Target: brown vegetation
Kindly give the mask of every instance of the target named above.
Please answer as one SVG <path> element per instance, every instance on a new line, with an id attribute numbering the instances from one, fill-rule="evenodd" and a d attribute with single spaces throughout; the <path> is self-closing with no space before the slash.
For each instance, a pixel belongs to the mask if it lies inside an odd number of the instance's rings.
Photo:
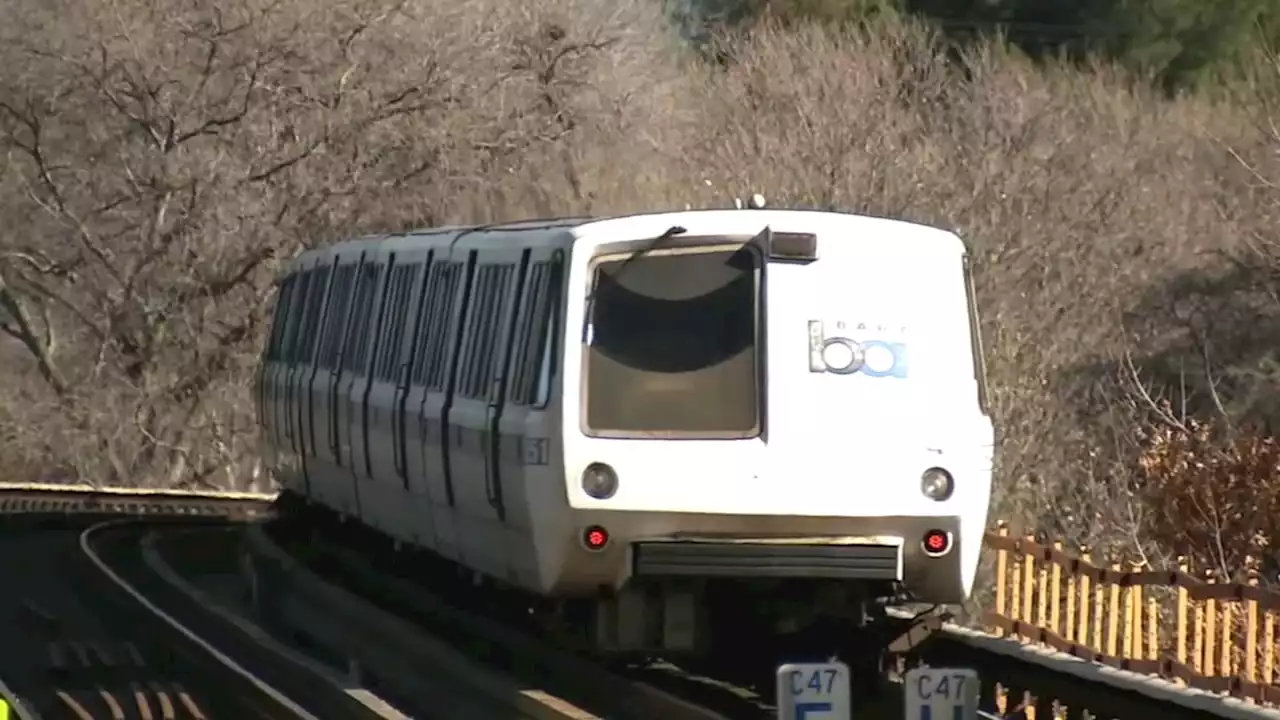
<path id="1" fill-rule="evenodd" d="M 0 30 L 0 144 L 0 329 L 5 382 L 0 395 L 0 436 L 5 468 L 52 467 L 97 483 L 224 485 L 256 479 L 254 422 L 247 394 L 276 266 L 301 247 L 358 232 L 474 220 L 726 204 L 733 195 L 759 190 L 775 205 L 814 205 L 896 216 L 959 229 L 974 249 L 1000 446 L 995 513 L 1076 541 L 1168 555 L 1205 539 L 1173 537 L 1165 514 L 1188 510 L 1155 501 L 1213 486 L 1226 472 L 1240 487 L 1275 493 L 1274 465 L 1241 461 L 1183 473 L 1203 443 L 1191 422 L 1274 422 L 1280 321 L 1272 247 L 1279 224 L 1280 135 L 1270 121 L 1279 71 L 1264 54 L 1250 85 L 1212 97 L 1167 99 L 1111 68 L 1038 67 L 990 42 L 955 56 L 927 32 L 890 21 L 858 35 L 765 26 L 726 42 L 723 67 L 704 63 L 673 36 L 656 3 L 550 0 L 535 3 L 403 1 L 201 0 L 46 2 L 0 0 L 0 14 L 19 19 Z"/>

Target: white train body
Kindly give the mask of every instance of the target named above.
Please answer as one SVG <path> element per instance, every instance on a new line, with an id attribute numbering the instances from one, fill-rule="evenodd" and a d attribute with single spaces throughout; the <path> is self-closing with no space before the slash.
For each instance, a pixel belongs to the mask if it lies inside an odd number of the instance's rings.
<path id="1" fill-rule="evenodd" d="M 908 223 L 840 213 L 747 209 L 696 211 L 438 230 L 355 240 L 302 254 L 282 274 L 279 306 L 258 382 L 265 454 L 286 490 L 502 582 L 548 597 L 588 597 L 646 582 L 687 584 L 712 579 L 827 580 L 852 586 L 888 583 L 925 602 L 959 603 L 972 591 L 991 490 L 993 426 L 985 410 L 981 352 L 964 244 L 950 232 Z M 927 552 L 925 535 L 940 530 L 948 540 L 942 553 Z"/>

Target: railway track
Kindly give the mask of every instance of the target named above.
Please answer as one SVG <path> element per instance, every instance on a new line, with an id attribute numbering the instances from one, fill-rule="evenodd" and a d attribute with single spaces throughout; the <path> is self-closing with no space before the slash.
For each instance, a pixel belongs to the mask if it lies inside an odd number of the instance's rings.
<path id="1" fill-rule="evenodd" d="M 156 581 L 141 559 L 139 538 L 157 528 L 172 528 L 173 523 L 101 521 L 66 515 L 40 517 L 38 522 L 0 526 L 0 571 L 5 579 L 0 597 L 0 647 L 0 676 L 22 704 L 13 715 L 19 718 L 90 720 L 309 720 L 334 717 L 366 717 L 370 714 L 332 713 L 343 706 L 329 703 L 322 693 L 297 694 L 305 678 L 287 695 L 258 668 L 237 662 L 188 626 L 204 612 L 202 608 L 183 607 L 184 621 L 171 614 L 173 597 L 157 602 Z M 236 655 L 270 665 L 273 660 L 238 647 Z M 205 626 L 203 636 L 213 636 Z"/>
<path id="2" fill-rule="evenodd" d="M 650 720 L 655 717 L 674 720 L 763 720 L 777 717 L 771 698 L 773 665 L 763 666 L 759 684 L 702 670 L 690 671 L 666 664 L 604 667 L 551 641 L 522 619 L 527 616 L 522 607 L 501 604 L 484 592 L 475 592 L 463 584 L 425 581 L 400 564 L 381 560 L 378 554 L 361 552 L 348 545 L 351 539 L 334 528 L 309 527 L 283 518 L 266 526 L 265 533 L 276 546 L 326 581 L 350 591 L 389 614 L 411 621 L 416 627 L 496 669 L 569 704 L 578 712 L 562 717 Z M 859 719 L 901 718 L 901 688 L 889 687 L 875 697 L 859 698 Z M 342 537 L 342 544 L 324 539 Z"/>

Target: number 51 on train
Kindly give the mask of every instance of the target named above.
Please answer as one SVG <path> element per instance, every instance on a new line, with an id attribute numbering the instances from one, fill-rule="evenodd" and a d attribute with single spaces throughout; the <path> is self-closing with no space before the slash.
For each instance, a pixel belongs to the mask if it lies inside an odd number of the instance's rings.
<path id="1" fill-rule="evenodd" d="M 977 673 L 970 669 L 938 668 L 915 668 L 907 673 L 904 680 L 905 704 L 905 720 L 975 720 L 978 716 L 979 683 Z"/>

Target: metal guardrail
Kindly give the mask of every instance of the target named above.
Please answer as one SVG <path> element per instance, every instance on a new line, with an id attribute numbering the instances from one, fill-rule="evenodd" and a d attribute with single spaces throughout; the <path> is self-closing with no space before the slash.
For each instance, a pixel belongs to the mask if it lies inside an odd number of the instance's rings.
<path id="1" fill-rule="evenodd" d="M 207 492 L 182 490 L 103 487 L 79 484 L 0 484 L 0 516 L 76 514 L 117 514 L 154 516 L 251 518 L 267 514 L 277 494 L 234 492 Z"/>
<path id="2" fill-rule="evenodd" d="M 150 488 L 99 486 L 81 483 L 10 483 L 0 482 L 0 495 L 16 492 L 78 493 L 125 496 L 176 497 L 273 501 L 279 493 L 259 493 L 232 491 L 218 491 L 188 490 L 164 488 Z"/>

